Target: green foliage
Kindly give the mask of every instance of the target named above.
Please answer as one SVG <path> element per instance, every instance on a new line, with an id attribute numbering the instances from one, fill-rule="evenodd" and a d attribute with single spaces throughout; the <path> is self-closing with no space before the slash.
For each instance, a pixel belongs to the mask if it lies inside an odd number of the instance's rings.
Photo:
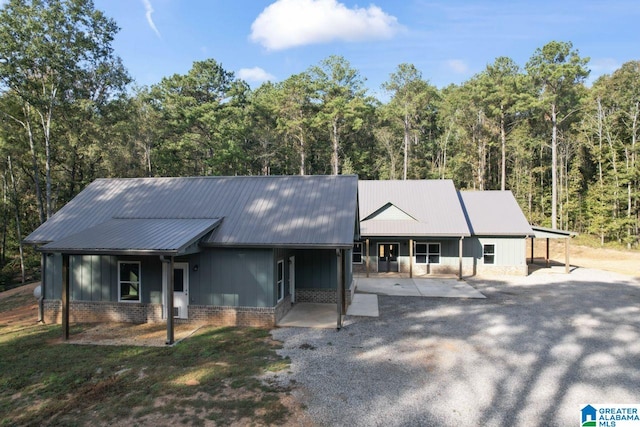
<path id="1" fill-rule="evenodd" d="M 14 281 L 21 262 L 19 241 L 97 177 L 355 173 L 366 179 L 452 179 L 461 189 L 511 190 L 531 223 L 557 226 L 598 234 L 602 242 L 614 241 L 637 248 L 640 218 L 640 143 L 640 62 L 632 61 L 586 88 L 588 58 L 581 57 L 570 42 L 553 41 L 535 51 L 523 69 L 508 57 L 500 57 L 466 82 L 440 89 L 432 87 L 413 64 L 399 64 L 383 87 L 390 99 L 381 103 L 368 95 L 364 77 L 344 57 L 332 56 L 277 83 L 266 83 L 254 90 L 212 58 L 195 62 L 187 73 L 164 77 L 158 84 L 125 92 L 129 79 L 111 44 L 118 29 L 116 23 L 95 9 L 91 0 L 9 0 L 0 11 L 0 166 L 2 237 L 0 264 L 5 282 Z M 29 266 L 31 255 L 24 251 L 21 261 Z M 10 156 L 15 184 L 13 188 L 8 162 Z"/>

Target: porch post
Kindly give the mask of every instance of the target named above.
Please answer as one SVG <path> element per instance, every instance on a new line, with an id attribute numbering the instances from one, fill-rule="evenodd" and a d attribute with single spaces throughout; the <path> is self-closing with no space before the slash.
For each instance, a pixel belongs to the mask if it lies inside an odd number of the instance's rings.
<path id="1" fill-rule="evenodd" d="M 410 278 L 414 277 L 413 276 L 412 274 L 413 264 L 413 239 L 409 239 L 409 270 Z"/>
<path id="2" fill-rule="evenodd" d="M 570 249 L 569 251 L 570 243 L 570 237 L 565 238 L 565 273 L 568 274 L 570 273 L 570 254 L 569 256 Z"/>
<path id="3" fill-rule="evenodd" d="M 63 340 L 69 340 L 69 295 L 70 291 L 69 276 L 69 254 L 63 254 L 62 257 L 62 324 L 62 328 Z"/>
<path id="4" fill-rule="evenodd" d="M 549 251 L 550 244 L 550 239 L 548 238 L 546 238 L 546 257 L 545 261 L 547 269 L 550 265 L 550 260 L 549 262 L 550 256 L 549 257 L 550 249 Z"/>
<path id="5" fill-rule="evenodd" d="M 533 264 L 534 264 L 534 247 L 535 237 L 532 237 L 530 238 L 531 242 L 531 259 L 530 263 Z"/>
<path id="6" fill-rule="evenodd" d="M 458 280 L 462 280 L 462 265 L 463 247 L 463 241 L 464 237 L 462 235 L 459 240 L 459 263 Z"/>
<path id="7" fill-rule="evenodd" d="M 370 248 L 370 243 L 368 237 L 366 240 L 366 260 L 365 258 L 366 266 L 366 276 L 368 279 L 369 275 L 369 266 Z"/>
<path id="8" fill-rule="evenodd" d="M 342 326 L 342 292 L 344 285 L 343 281 L 342 266 L 342 249 L 336 249 L 337 263 L 337 296 L 337 329 L 340 330 Z"/>
<path id="9" fill-rule="evenodd" d="M 347 308 L 346 293 L 347 267 L 347 263 L 346 250 L 342 249 L 341 251 L 342 263 L 341 262 L 342 268 L 342 272 L 341 276 L 342 282 L 341 302 L 342 308 L 342 312 L 341 310 L 342 315 L 346 315 Z"/>
<path id="10" fill-rule="evenodd" d="M 170 345 L 174 343 L 174 318 L 173 314 L 174 302 L 174 258 L 175 257 L 171 256 L 168 265 L 167 292 L 166 296 L 167 316 L 166 320 L 167 324 L 167 333 L 166 344 Z"/>

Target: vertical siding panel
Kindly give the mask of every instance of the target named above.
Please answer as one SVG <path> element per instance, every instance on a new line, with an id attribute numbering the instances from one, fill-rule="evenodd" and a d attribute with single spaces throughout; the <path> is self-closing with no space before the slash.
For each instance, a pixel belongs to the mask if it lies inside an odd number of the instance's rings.
<path id="1" fill-rule="evenodd" d="M 91 257 L 91 301 L 100 301 L 101 297 L 101 291 L 103 286 L 102 281 L 101 256 L 95 255 Z"/>
<path id="2" fill-rule="evenodd" d="M 100 295 L 99 297 L 101 301 L 111 301 L 111 288 L 113 287 L 111 282 L 112 272 L 112 261 L 111 263 L 113 257 L 109 256 L 101 256 L 100 259 L 101 281 L 100 282 Z"/>
<path id="3" fill-rule="evenodd" d="M 78 256 L 69 256 L 69 264 L 70 296 L 71 300 L 81 300 L 81 291 L 80 286 L 82 273 L 81 268 L 81 261 Z"/>

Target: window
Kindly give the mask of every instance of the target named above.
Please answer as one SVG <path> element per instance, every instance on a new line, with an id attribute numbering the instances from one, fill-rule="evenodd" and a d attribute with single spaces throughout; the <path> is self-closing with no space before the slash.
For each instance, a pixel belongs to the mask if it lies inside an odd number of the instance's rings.
<path id="1" fill-rule="evenodd" d="M 416 243 L 415 246 L 415 260 L 416 264 L 426 264 L 427 262 L 427 244 L 425 243 Z"/>
<path id="2" fill-rule="evenodd" d="M 483 263 L 486 264 L 495 264 L 495 244 L 484 244 L 483 247 Z"/>
<path id="3" fill-rule="evenodd" d="M 440 243 L 415 243 L 415 260 L 416 264 L 440 264 L 441 248 Z"/>
<path id="4" fill-rule="evenodd" d="M 283 260 L 279 260 L 277 263 L 277 300 L 278 302 L 282 300 L 284 296 L 284 264 Z"/>
<path id="5" fill-rule="evenodd" d="M 363 245 L 361 242 L 357 242 L 353 244 L 352 259 L 352 263 L 357 264 L 362 264 L 362 251 Z"/>
<path id="6" fill-rule="evenodd" d="M 119 261 L 118 263 L 119 277 L 118 275 L 119 283 L 119 301 L 130 302 L 141 302 L 140 289 L 141 280 L 140 276 L 141 266 L 139 261 Z"/>
<path id="7" fill-rule="evenodd" d="M 427 256 L 428 254 L 428 263 L 431 264 L 440 264 L 441 248 L 440 243 L 430 243 L 426 246 L 428 246 L 428 251 Z"/>

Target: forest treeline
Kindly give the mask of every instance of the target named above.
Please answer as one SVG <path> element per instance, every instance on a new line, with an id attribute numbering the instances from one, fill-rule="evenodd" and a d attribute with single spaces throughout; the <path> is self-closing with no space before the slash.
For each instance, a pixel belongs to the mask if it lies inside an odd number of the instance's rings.
<path id="1" fill-rule="evenodd" d="M 372 96 L 365 85 L 365 77 L 343 57 L 331 56 L 299 74 L 252 89 L 214 59 L 195 62 L 187 74 L 167 76 L 151 87 L 136 87 L 111 45 L 118 28 L 116 23 L 96 9 L 90 0 L 10 0 L 0 11 L 0 161 L 2 238 L 0 262 L 5 278 L 39 262 L 36 256 L 25 257 L 21 240 L 92 181 L 100 177 L 357 173 L 362 179 L 453 179 L 458 189 L 511 190 L 531 223 L 597 235 L 601 242 L 615 241 L 637 248 L 640 217 L 640 168 L 638 142 L 640 111 L 640 61 L 631 61 L 587 86 L 589 58 L 582 57 L 570 42 L 552 41 L 534 51 L 526 64 L 518 64 L 508 57 L 496 58 L 486 69 L 460 85 L 437 88 L 413 64 L 399 64 L 381 88 L 386 94 L 384 103 Z"/>

